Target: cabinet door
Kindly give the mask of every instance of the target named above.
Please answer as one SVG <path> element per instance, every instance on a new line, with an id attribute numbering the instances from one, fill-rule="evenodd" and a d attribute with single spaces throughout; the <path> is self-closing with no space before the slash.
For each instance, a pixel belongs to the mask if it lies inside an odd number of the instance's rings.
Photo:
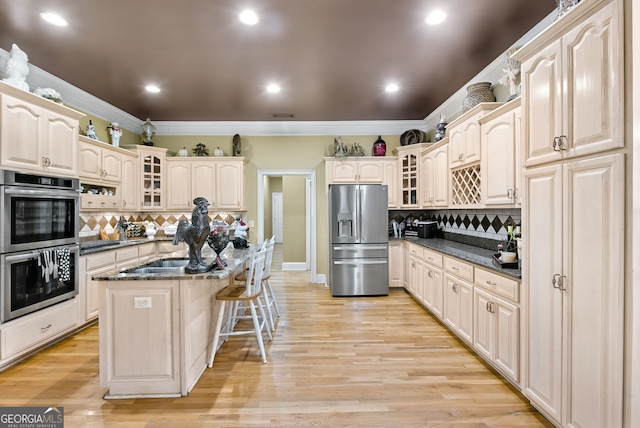
<path id="1" fill-rule="evenodd" d="M 140 189 L 139 181 L 138 158 L 134 156 L 123 155 L 122 160 L 122 173 L 120 190 L 121 200 L 121 207 L 125 210 L 138 209 Z"/>
<path id="2" fill-rule="evenodd" d="M 473 342 L 473 286 L 461 280 L 459 283 L 459 314 L 458 335 L 464 340 L 465 340 L 471 345 Z"/>
<path id="3" fill-rule="evenodd" d="M 166 162 L 166 186 L 167 190 L 166 199 L 166 208 L 170 210 L 190 210 L 193 206 L 192 200 L 191 177 L 191 166 L 189 162 Z"/>
<path id="4" fill-rule="evenodd" d="M 410 279 L 409 288 L 412 293 L 417 300 L 421 302 L 423 301 L 424 292 L 422 280 L 423 269 L 421 260 L 415 257 L 410 257 Z"/>
<path id="5" fill-rule="evenodd" d="M 520 317 L 519 308 L 494 296 L 493 300 L 494 304 L 490 308 L 496 324 L 495 331 L 495 335 L 494 362 L 501 371 L 515 382 L 519 383 L 520 363 L 520 355 L 519 351 L 520 347 L 519 320 Z"/>
<path id="6" fill-rule="evenodd" d="M 191 193 L 190 197 L 192 202 L 197 197 L 201 196 L 207 198 L 211 204 L 215 197 L 215 168 L 216 164 L 213 162 L 194 162 L 191 166 Z"/>
<path id="7" fill-rule="evenodd" d="M 481 125 L 481 141 L 483 154 L 481 168 L 482 178 L 481 182 L 483 203 L 487 205 L 514 205 L 515 199 L 515 114 L 512 110 Z"/>
<path id="8" fill-rule="evenodd" d="M 397 160 L 391 160 L 387 161 L 384 161 L 384 177 L 383 184 L 388 186 L 388 208 L 396 208 L 400 206 L 398 201 L 399 197 L 398 187 L 397 164 Z"/>
<path id="9" fill-rule="evenodd" d="M 117 183 L 121 183 L 122 173 L 121 171 L 122 167 L 122 157 L 121 153 L 109 150 L 104 150 L 102 157 L 103 180 Z"/>
<path id="10" fill-rule="evenodd" d="M 449 193 L 450 173 L 448 155 L 448 145 L 446 144 L 441 147 L 434 150 L 430 156 L 433 158 L 433 179 L 432 177 L 433 187 L 431 197 L 433 197 L 433 207 L 447 207 L 449 203 Z"/>
<path id="11" fill-rule="evenodd" d="M 383 166 L 383 162 L 376 160 L 358 160 L 358 174 L 357 178 L 359 183 L 373 183 L 375 184 L 383 182 L 384 173 Z"/>
<path id="12" fill-rule="evenodd" d="M 562 421 L 568 426 L 622 426 L 623 357 L 624 339 L 624 215 L 624 155 L 619 154 L 572 162 L 565 165 L 563 185 L 563 264 L 561 272 L 563 276 L 564 344 L 564 360 L 567 365 L 563 378 L 565 383 L 565 395 L 569 400 Z"/>
<path id="13" fill-rule="evenodd" d="M 141 163 L 142 188 L 141 195 L 141 210 L 155 210 L 164 208 L 163 173 L 163 169 L 165 165 L 163 160 L 164 154 L 161 155 L 151 152 L 140 151 Z"/>
<path id="14" fill-rule="evenodd" d="M 401 191 L 401 207 L 405 208 L 418 207 L 419 203 L 418 187 L 419 183 L 419 163 L 418 156 L 416 153 L 410 152 L 403 155 L 399 158 Z"/>
<path id="15" fill-rule="evenodd" d="M 79 144 L 79 173 L 80 177 L 91 179 L 100 180 L 102 177 L 102 151 L 99 147 L 81 142 Z"/>
<path id="16" fill-rule="evenodd" d="M 493 361 L 495 348 L 495 317 L 491 312 L 492 296 L 476 287 L 474 291 L 474 349 L 479 355 L 488 360 Z"/>
<path id="17" fill-rule="evenodd" d="M 522 210 L 525 257 L 523 263 L 525 267 L 522 284 L 524 288 L 523 298 L 524 318 L 526 336 L 522 341 L 525 354 L 525 363 L 523 383 L 523 393 L 552 418 L 559 421 L 562 402 L 562 291 L 554 287 L 552 282 L 562 271 L 562 167 L 558 165 L 525 170 L 524 181 L 526 200 Z"/>
<path id="18" fill-rule="evenodd" d="M 390 287 L 403 287 L 403 247 L 402 242 L 398 241 L 390 241 L 389 246 L 389 263 L 388 263 Z"/>
<path id="19" fill-rule="evenodd" d="M 444 318 L 443 317 L 444 307 L 444 283 L 443 272 L 440 268 L 432 268 L 430 271 L 430 281 L 432 282 L 433 292 L 433 299 L 431 309 L 432 313 L 440 319 Z"/>
<path id="20" fill-rule="evenodd" d="M 450 168 L 457 168 L 463 164 L 464 156 L 464 131 L 463 124 L 461 124 L 452 128 L 447 131 L 449 135 L 450 157 Z"/>
<path id="21" fill-rule="evenodd" d="M 457 331 L 460 318 L 460 313 L 459 282 L 456 278 L 449 275 L 450 274 L 445 274 L 444 299 L 444 309 L 443 320 L 453 331 Z"/>
<path id="22" fill-rule="evenodd" d="M 567 148 L 564 156 L 574 157 L 624 146 L 624 119 L 623 108 L 624 86 L 623 49 L 621 45 L 620 26 L 618 18 L 614 12 L 614 3 L 610 3 L 563 36 L 563 74 L 560 80 L 567 85 L 564 89 L 565 101 L 563 109 L 564 117 L 563 134 L 567 136 Z"/>
<path id="23" fill-rule="evenodd" d="M 244 181 L 244 166 L 242 162 L 226 162 L 218 164 L 216 169 L 215 192 L 215 199 L 211 204 L 217 209 L 227 209 L 231 210 L 244 208 L 244 195 L 243 191 Z"/>
<path id="24" fill-rule="evenodd" d="M 43 141 L 44 146 L 43 150 L 44 154 L 48 161 L 46 171 L 54 174 L 68 176 L 77 176 L 78 172 L 78 146 L 79 124 L 78 119 L 71 119 L 63 115 L 53 112 L 46 112 L 45 117 L 45 133 Z"/>
<path id="25" fill-rule="evenodd" d="M 333 183 L 357 183 L 358 179 L 358 166 L 357 161 L 343 160 L 334 160 L 333 163 Z"/>
<path id="26" fill-rule="evenodd" d="M 523 104 L 524 128 L 524 166 L 530 166 L 561 159 L 561 151 L 555 151 L 553 146 L 554 138 L 562 134 L 562 81 L 561 56 L 562 50 L 561 41 L 558 40 L 540 51 L 538 55 L 522 63 L 521 69 L 522 81 L 522 98 L 527 101 Z"/>
<path id="27" fill-rule="evenodd" d="M 480 161 L 480 126 L 477 120 L 482 116 L 479 114 L 475 114 L 452 128 L 449 135 L 450 155 L 450 168 L 455 168 L 475 162 Z"/>
<path id="28" fill-rule="evenodd" d="M 428 208 L 433 206 L 434 198 L 433 196 L 434 186 L 433 180 L 434 176 L 434 166 L 433 164 L 434 160 L 432 156 L 429 152 L 423 152 L 420 157 L 420 172 L 421 170 L 419 187 L 420 195 L 420 202 L 422 207 Z"/>
<path id="29" fill-rule="evenodd" d="M 27 170 L 43 172 L 45 154 L 43 150 L 44 130 L 44 109 L 7 95 L 1 95 L 2 103 L 0 134 L 0 150 L 2 166 L 16 170 Z"/>

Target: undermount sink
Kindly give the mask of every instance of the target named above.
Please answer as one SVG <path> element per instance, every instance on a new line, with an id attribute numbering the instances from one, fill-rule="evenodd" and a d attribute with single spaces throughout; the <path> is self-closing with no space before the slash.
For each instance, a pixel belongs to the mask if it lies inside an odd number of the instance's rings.
<path id="1" fill-rule="evenodd" d="M 122 274 L 128 274 L 143 275 L 156 274 L 179 273 L 184 273 L 184 267 L 189 263 L 189 259 L 161 259 L 144 265 L 128 269 L 123 271 Z"/>

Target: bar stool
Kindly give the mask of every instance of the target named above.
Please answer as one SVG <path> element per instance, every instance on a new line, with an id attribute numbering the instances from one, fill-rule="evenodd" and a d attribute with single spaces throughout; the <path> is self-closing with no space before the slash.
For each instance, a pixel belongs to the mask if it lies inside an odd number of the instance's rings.
<path id="1" fill-rule="evenodd" d="M 271 274 L 271 268 L 273 257 L 273 253 L 275 245 L 275 235 L 272 238 L 265 240 L 261 248 L 267 251 L 264 274 L 262 278 L 262 284 L 264 305 L 269 321 L 269 326 L 271 331 L 275 331 L 275 325 L 272 308 L 275 310 L 277 318 L 280 316 L 280 312 L 273 289 L 269 281 Z M 236 275 L 234 279 L 239 282 L 246 283 L 247 279 L 246 274 L 246 270 Z M 241 318 L 246 308 L 241 304 L 236 307 L 237 311 L 233 315 Z"/>
<path id="2" fill-rule="evenodd" d="M 262 331 L 266 330 L 268 338 L 272 339 L 271 332 L 268 327 L 268 320 L 265 314 L 263 306 L 259 298 L 263 294 L 262 287 L 255 284 L 261 284 L 264 271 L 267 250 L 255 251 L 251 256 L 249 269 L 247 273 L 247 281 L 245 287 L 239 287 L 234 284 L 225 287 L 216 294 L 216 300 L 221 302 L 214 329 L 214 335 L 209 357 L 208 368 L 212 367 L 219 340 L 225 340 L 230 336 L 255 333 L 259 346 L 263 363 L 267 362 L 262 335 Z M 233 306 L 238 303 L 242 303 L 248 305 L 253 323 L 253 329 L 241 330 L 236 330 L 234 325 L 237 320 L 229 315 L 233 313 Z M 224 323 L 225 313 L 228 320 Z"/>

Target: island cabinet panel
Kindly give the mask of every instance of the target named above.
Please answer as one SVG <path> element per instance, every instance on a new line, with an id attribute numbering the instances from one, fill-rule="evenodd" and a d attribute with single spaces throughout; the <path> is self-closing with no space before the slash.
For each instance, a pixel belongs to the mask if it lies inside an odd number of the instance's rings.
<path id="1" fill-rule="evenodd" d="M 102 298 L 100 313 L 100 371 L 101 385 L 110 388 L 108 396 L 144 395 L 165 396 L 179 396 L 181 379 L 180 368 L 180 345 L 179 320 L 175 318 L 179 312 L 179 281 L 169 280 L 153 280 L 153 287 L 148 287 L 148 281 L 139 281 L 137 286 L 131 281 L 120 281 L 100 282 Z"/>

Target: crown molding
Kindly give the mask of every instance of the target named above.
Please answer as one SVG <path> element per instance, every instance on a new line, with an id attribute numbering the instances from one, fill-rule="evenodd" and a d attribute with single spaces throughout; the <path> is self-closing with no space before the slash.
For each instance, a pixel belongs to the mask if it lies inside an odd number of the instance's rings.
<path id="1" fill-rule="evenodd" d="M 408 129 L 433 130 L 438 122 L 442 113 L 449 122 L 461 113 L 462 102 L 466 95 L 466 87 L 473 82 L 485 81 L 498 82 L 503 74 L 502 70 L 507 62 L 502 54 L 422 120 L 400 121 L 157 121 L 153 122 L 156 127 L 156 135 L 230 135 L 234 134 L 272 136 L 347 135 L 399 135 Z M 95 116 L 109 122 L 118 122 L 123 128 L 135 133 L 140 132 L 140 126 L 144 121 L 80 89 L 57 77 L 29 63 L 30 72 L 26 81 L 32 89 L 39 87 L 56 89 L 61 95 L 65 105 Z M 517 41 L 514 45 L 524 45 L 554 22 L 558 13 L 554 11 Z M 0 69 L 5 70 L 10 53 L 0 48 Z"/>

